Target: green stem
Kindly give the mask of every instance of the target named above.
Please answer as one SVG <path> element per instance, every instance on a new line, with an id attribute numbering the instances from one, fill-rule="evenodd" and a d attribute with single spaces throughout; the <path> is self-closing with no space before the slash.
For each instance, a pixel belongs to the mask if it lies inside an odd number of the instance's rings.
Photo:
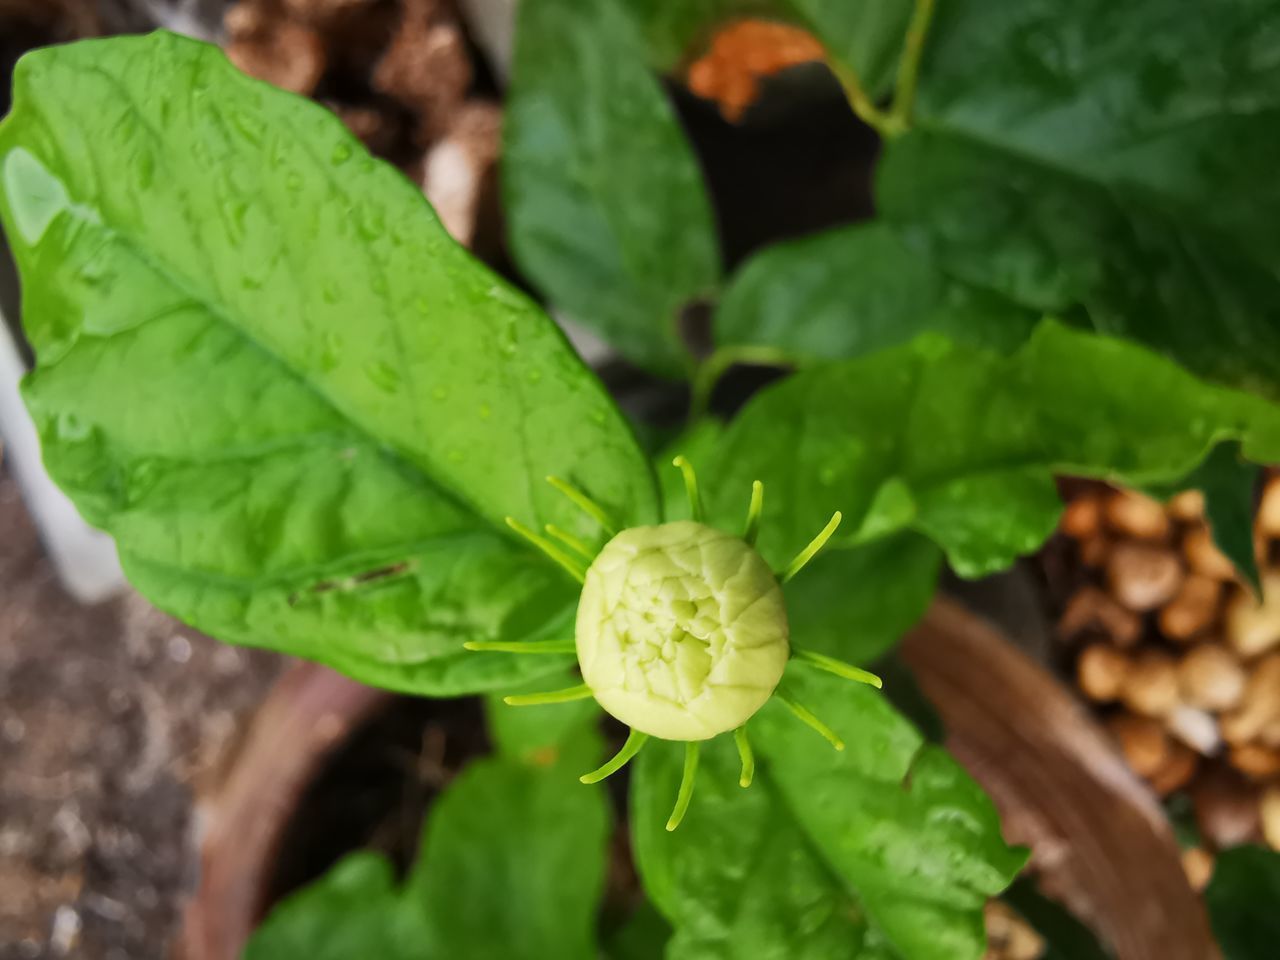
<path id="1" fill-rule="evenodd" d="M 777 694 L 779 698 L 783 703 L 795 716 L 830 742 L 836 750 L 841 751 L 845 750 L 845 744 L 837 734 L 805 707 L 787 695 Z"/>
<path id="2" fill-rule="evenodd" d="M 699 756 L 699 743 L 690 740 L 686 745 L 683 773 L 675 806 L 666 826 L 666 831 L 674 831 L 680 824 L 686 813 L 692 797 L 695 782 Z"/>
<path id="3" fill-rule="evenodd" d="M 915 0 L 915 5 L 906 35 L 896 78 L 893 104 L 888 118 L 891 137 L 904 132 L 909 128 L 914 108 L 920 64 L 924 45 L 935 9 L 935 0 Z"/>
<path id="4" fill-rule="evenodd" d="M 592 696 L 591 690 L 585 683 L 577 686 L 554 691 L 508 696 L 504 697 L 504 703 L 513 706 L 531 706 L 555 704 L 574 701 L 588 698 Z"/>
<path id="5" fill-rule="evenodd" d="M 760 366 L 772 366 L 793 367 L 797 365 L 795 358 L 778 348 L 760 345 L 738 345 L 719 347 L 699 366 L 692 383 L 690 410 L 690 420 L 695 423 L 705 417 L 708 412 L 712 393 L 720 378 L 733 366 L 741 364 Z"/>
<path id="6" fill-rule="evenodd" d="M 546 524 L 544 528 L 547 534 L 559 541 L 578 554 L 589 563 L 593 562 L 594 555 L 587 545 L 580 539 L 559 527 L 553 524 Z"/>
<path id="7" fill-rule="evenodd" d="M 576 654 L 576 645 L 574 640 L 545 640 L 543 641 L 521 641 L 513 642 L 491 641 L 469 641 L 462 644 L 467 651 L 503 652 L 526 654 Z"/>
<path id="8" fill-rule="evenodd" d="M 869 685 L 879 689 L 884 685 L 879 676 L 835 658 L 811 651 L 792 648 L 792 656 L 797 660 L 828 672 L 840 677 Z"/>
<path id="9" fill-rule="evenodd" d="M 690 507 L 692 521 L 700 523 L 704 520 L 704 515 L 695 472 L 691 462 L 680 454 L 673 459 L 672 464 L 680 470 L 683 478 Z"/>
<path id="10" fill-rule="evenodd" d="M 763 503 L 763 485 L 761 481 L 757 480 L 753 482 L 743 539 L 749 545 L 754 546 L 758 535 Z"/>
<path id="11" fill-rule="evenodd" d="M 585 784 L 594 784 L 606 778 L 619 770 L 636 755 L 649 739 L 648 735 L 636 730 L 632 729 L 625 743 L 616 755 L 596 770 L 581 776 L 579 781 Z"/>
<path id="12" fill-rule="evenodd" d="M 819 533 L 796 557 L 789 565 L 780 578 L 782 583 L 786 583 L 796 576 L 821 549 L 834 533 L 842 519 L 841 511 L 836 511 L 827 524 Z"/>
<path id="13" fill-rule="evenodd" d="M 509 515 L 505 519 L 508 527 L 525 539 L 550 559 L 561 567 L 580 584 L 585 583 L 585 572 L 574 558 L 567 554 L 555 544 L 536 533 Z"/>
<path id="14" fill-rule="evenodd" d="M 753 780 L 755 768 L 754 754 L 747 736 L 746 725 L 736 728 L 734 735 L 741 762 L 740 786 L 744 788 L 749 787 Z"/>
<path id="15" fill-rule="evenodd" d="M 830 69 L 843 89 L 851 108 L 860 119 L 887 139 L 899 132 L 892 129 L 890 115 L 876 107 L 864 89 L 855 70 L 828 50 L 827 62 Z"/>
<path id="16" fill-rule="evenodd" d="M 597 522 L 608 534 L 613 535 L 617 533 L 617 527 L 607 512 L 592 499 L 572 485 L 557 476 L 547 476 L 544 480 Z"/>

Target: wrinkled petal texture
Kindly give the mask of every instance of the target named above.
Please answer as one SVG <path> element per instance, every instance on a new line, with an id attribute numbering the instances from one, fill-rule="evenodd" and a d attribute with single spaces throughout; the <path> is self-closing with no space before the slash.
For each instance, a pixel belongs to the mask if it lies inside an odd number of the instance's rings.
<path id="1" fill-rule="evenodd" d="M 789 633 L 783 595 L 775 576 L 757 552 L 743 540 L 698 523 L 683 521 L 627 529 L 607 543 L 588 571 L 577 615 L 576 646 L 583 677 L 603 709 L 635 730 L 669 740 L 704 740 L 740 726 L 766 703 L 781 678 L 789 655 Z"/>

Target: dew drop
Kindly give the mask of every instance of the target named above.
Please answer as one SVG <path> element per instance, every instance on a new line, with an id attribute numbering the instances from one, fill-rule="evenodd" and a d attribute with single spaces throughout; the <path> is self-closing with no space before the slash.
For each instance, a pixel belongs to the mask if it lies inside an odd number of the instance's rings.
<path id="1" fill-rule="evenodd" d="M 542 372 L 535 368 L 528 371 L 527 378 L 529 383 L 534 384 L 540 382 L 543 377 Z"/>
<path id="2" fill-rule="evenodd" d="M 231 120 L 236 129 L 247 141 L 256 146 L 261 143 L 265 132 L 265 126 L 260 119 L 242 110 L 233 110 L 230 115 Z"/>
<path id="3" fill-rule="evenodd" d="M 479 415 L 482 420 L 489 420 L 492 415 L 492 409 L 488 403 L 481 403 L 479 410 Z"/>
<path id="4" fill-rule="evenodd" d="M 374 385 L 386 392 L 393 393 L 400 387 L 400 375 L 395 369 L 385 362 L 377 361 L 366 365 L 365 371 Z"/>
<path id="5" fill-rule="evenodd" d="M 88 436 L 90 431 L 88 425 L 76 414 L 68 412 L 60 415 L 57 420 L 56 428 L 59 439 L 72 442 L 82 440 Z"/>
<path id="6" fill-rule="evenodd" d="M 447 399 L 449 392 L 448 388 L 441 385 L 439 385 L 432 388 L 431 395 L 435 400 L 440 401 Z"/>
<path id="7" fill-rule="evenodd" d="M 136 185 L 139 190 L 146 190 L 153 184 L 156 164 L 154 153 L 148 149 L 139 150 L 135 169 L 136 175 Z"/>
<path id="8" fill-rule="evenodd" d="M 342 352 L 342 340 L 335 332 L 330 331 L 325 334 L 320 359 L 320 367 L 326 372 L 333 370 L 338 365 Z"/>
<path id="9" fill-rule="evenodd" d="M 385 230 L 385 218 L 381 210 L 375 207 L 367 207 L 361 213 L 358 219 L 358 228 L 361 235 L 368 239 L 376 239 L 382 236 Z"/>
<path id="10" fill-rule="evenodd" d="M 334 146 L 331 156 L 331 163 L 336 166 L 345 163 L 352 155 L 352 148 L 350 144 L 346 142 L 340 142 Z"/>
<path id="11" fill-rule="evenodd" d="M 465 455 L 461 450 L 453 449 L 448 452 L 447 457 L 448 461 L 455 464 L 460 464 L 466 461 Z"/>

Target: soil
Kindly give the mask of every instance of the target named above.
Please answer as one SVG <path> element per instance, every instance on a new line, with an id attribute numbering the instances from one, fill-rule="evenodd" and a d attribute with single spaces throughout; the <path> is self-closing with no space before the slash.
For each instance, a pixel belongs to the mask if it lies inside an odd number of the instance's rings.
<path id="1" fill-rule="evenodd" d="M 160 960 L 177 927 L 181 900 L 195 883 L 194 798 L 212 782 L 245 717 L 256 706 L 278 669 L 279 657 L 219 644 L 175 622 L 132 593 L 92 606 L 77 605 L 60 587 L 11 478 L 0 465 L 0 960 L 72 956 L 86 960 Z"/>

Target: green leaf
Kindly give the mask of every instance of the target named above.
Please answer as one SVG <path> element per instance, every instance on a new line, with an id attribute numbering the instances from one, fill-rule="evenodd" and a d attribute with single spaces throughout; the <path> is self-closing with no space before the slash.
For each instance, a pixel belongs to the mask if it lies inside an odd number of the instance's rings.
<path id="1" fill-rule="evenodd" d="M 1280 853 L 1258 847 L 1243 846 L 1225 851 L 1218 856 L 1213 877 L 1204 895 L 1214 932 L 1226 960 L 1271 960 L 1280 941 L 1280 916 L 1275 907 L 1280 901 Z"/>
<path id="2" fill-rule="evenodd" d="M 593 698 L 558 704 L 514 707 L 504 703 L 501 695 L 491 694 L 485 697 L 486 716 L 496 752 L 503 756 L 534 764 L 560 763 L 577 770 L 578 774 L 587 772 L 602 752 L 602 740 L 597 723 L 601 715 L 601 708 Z M 560 661 L 556 672 L 509 691 L 516 693 L 539 692 L 566 688 L 582 681 L 564 667 L 570 656 L 552 658 Z"/>
<path id="3" fill-rule="evenodd" d="M 1159 488 L 1155 492 L 1163 500 L 1180 491 L 1192 489 L 1200 490 L 1205 495 L 1206 515 L 1216 546 L 1232 561 L 1242 578 L 1251 584 L 1259 597 L 1262 591 L 1254 545 L 1253 529 L 1255 496 L 1262 468 L 1241 459 L 1238 443 L 1224 443 L 1218 447 L 1190 474 L 1174 484 Z"/>
<path id="4" fill-rule="evenodd" d="M 503 187 L 513 253 L 523 270 L 554 304 L 571 318 L 595 329 L 629 359 L 655 372 L 675 377 L 687 371 L 688 361 L 679 336 L 678 319 L 684 305 L 713 291 L 719 277 L 719 257 L 711 210 L 696 161 L 659 84 L 646 65 L 644 46 L 637 28 L 615 0 L 540 0 L 519 7 L 512 83 L 504 121 Z"/>
<path id="5" fill-rule="evenodd" d="M 982 905 L 1008 883 L 1026 858 L 1002 842 L 997 814 L 984 794 L 940 748 L 922 745 L 919 734 L 876 692 L 793 665 L 784 681 L 787 690 L 844 736 L 848 749 L 838 753 L 774 699 L 751 722 L 748 729 L 759 759 L 755 784 L 744 790 L 737 785 L 738 763 L 730 737 L 705 743 L 694 799 L 679 830 L 669 834 L 663 827 L 680 775 L 679 751 L 657 742 L 641 753 L 633 789 L 633 830 L 638 863 L 651 897 L 676 928 L 669 958 L 900 958 L 904 960 L 977 960 L 984 948 Z"/>
<path id="6" fill-rule="evenodd" d="M 668 0 L 619 0 L 635 22 L 643 35 L 649 60 L 654 69 L 667 72 L 699 55 L 718 27 L 738 17 L 770 14 L 777 6 L 770 0 L 683 0 L 674 4 Z"/>
<path id="7" fill-rule="evenodd" d="M 577 783 L 575 766 L 542 757 L 535 761 L 488 759 L 471 764 L 436 802 L 429 815 L 419 858 L 404 885 L 396 885 L 391 867 L 382 856 L 362 852 L 347 857 L 320 880 L 279 904 L 249 944 L 245 960 L 345 960 L 355 957 L 376 957 L 380 960 L 420 960 L 425 957 L 448 957 L 452 960 L 544 960 L 548 957 L 595 960 L 595 923 L 603 886 L 609 818 L 604 790 Z M 598 737 L 591 724 L 579 723 L 572 737 Z"/>
<path id="8" fill-rule="evenodd" d="M 890 648 L 925 613 L 935 591 L 942 552 L 929 539 L 912 532 L 902 532 L 867 544 L 821 552 L 798 577 L 784 585 L 792 643 L 798 648 L 827 654 L 858 664 L 868 664 Z"/>
<path id="9" fill-rule="evenodd" d="M 367 155 L 329 111 L 239 74 L 217 48 L 165 33 L 52 47 L 24 57 L 15 75 L 15 109 L 0 128 L 0 208 L 23 279 L 25 328 L 40 361 L 24 387 L 51 472 L 89 521 L 115 535 L 130 579 L 158 606 L 227 641 L 267 646 L 326 662 L 370 683 L 443 695 L 508 684 L 547 668 L 508 656 L 464 654 L 463 640 L 555 635 L 571 619 L 572 583 L 501 526 L 508 513 L 534 528 L 551 521 L 589 538 L 600 534 L 542 480 L 549 472 L 568 477 L 630 523 L 651 519 L 657 509 L 652 477 L 621 415 L 544 314 L 450 240 L 412 182 Z"/>
<path id="10" fill-rule="evenodd" d="M 890 226 L 872 221 L 770 246 L 752 258 L 735 274 L 715 313 L 715 339 L 720 348 L 765 345 L 779 349 L 789 362 L 799 365 L 856 357 L 905 342 L 923 331 L 936 331 L 961 342 L 1004 349 L 1014 348 L 1030 334 L 1037 316 L 1001 298 L 944 278 L 928 258 L 906 247 Z"/>
<path id="11" fill-rule="evenodd" d="M 889 145 L 878 176 L 878 210 L 905 227 L 913 243 L 932 249 L 949 273 L 1039 310 L 1084 315 L 1097 330 L 1143 341 L 1210 379 L 1280 397 L 1280 245 L 1274 227 L 1280 207 L 1273 166 L 1280 139 L 1274 119 L 1279 103 L 1275 52 L 1280 10 L 1263 0 L 1223 0 L 1208 17 L 1192 0 L 1137 0 L 1123 4 L 1037 0 L 1015 4 L 959 0 L 939 5 L 923 64 L 914 133 Z"/>
<path id="12" fill-rule="evenodd" d="M 418 910 L 400 894 L 391 864 L 381 855 L 363 851 L 348 855 L 317 881 L 295 893 L 276 906 L 245 947 L 244 960 L 349 960 L 354 957 L 377 957 L 381 960 L 422 960 L 424 932 Z"/>
<path id="13" fill-rule="evenodd" d="M 602 787 L 587 787 L 577 782 L 578 769 L 565 763 L 544 767 L 492 759 L 470 766 L 435 805 L 424 836 L 423 855 L 409 882 L 412 897 L 421 898 L 431 936 L 423 955 L 461 960 L 547 960 L 595 960 L 598 954 L 595 929 L 604 880 L 609 822 L 607 799 Z"/>
<path id="14" fill-rule="evenodd" d="M 779 569 L 821 528 L 834 510 L 844 511 L 844 521 L 832 544 L 847 544 L 912 526 L 942 545 L 953 567 L 964 576 L 979 576 L 1011 563 L 1016 556 L 1035 550 L 1054 527 L 1060 506 L 1052 485 L 1055 473 L 1095 476 L 1139 486 L 1184 478 L 1220 441 L 1237 439 L 1250 461 L 1268 462 L 1280 454 L 1280 413 L 1257 397 L 1204 384 L 1171 363 L 1135 345 L 1046 323 L 1015 354 L 1004 356 L 928 337 L 876 355 L 804 371 L 758 394 L 723 436 L 709 469 L 716 482 L 708 497 L 716 522 L 733 522 L 752 480 L 762 479 L 768 492 L 760 542 L 764 555 Z"/>
<path id="15" fill-rule="evenodd" d="M 888 93 L 893 83 L 900 51 L 913 8 L 913 0 L 779 0 L 780 8 L 790 8 L 839 61 L 853 69 L 870 98 L 876 99 Z"/>

